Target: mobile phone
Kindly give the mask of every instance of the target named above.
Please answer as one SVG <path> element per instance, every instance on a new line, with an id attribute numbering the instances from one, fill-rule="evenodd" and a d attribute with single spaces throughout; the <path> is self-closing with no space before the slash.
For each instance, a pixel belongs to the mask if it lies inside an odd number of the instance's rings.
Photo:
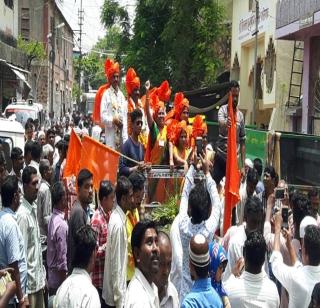
<path id="1" fill-rule="evenodd" d="M 288 229 L 288 222 L 289 212 L 289 208 L 287 207 L 282 207 L 281 211 L 283 223 L 282 221 L 282 227 L 286 229 Z"/>
<path id="2" fill-rule="evenodd" d="M 276 188 L 275 191 L 275 199 L 284 199 L 285 189 L 283 188 Z"/>
<path id="3" fill-rule="evenodd" d="M 196 145 L 197 157 L 199 157 L 203 154 L 203 141 L 202 137 L 197 137 L 195 143 L 196 141 Z"/>

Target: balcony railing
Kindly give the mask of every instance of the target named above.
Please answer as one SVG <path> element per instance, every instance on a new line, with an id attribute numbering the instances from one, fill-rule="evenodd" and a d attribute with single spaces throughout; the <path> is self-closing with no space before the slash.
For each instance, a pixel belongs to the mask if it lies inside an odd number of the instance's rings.
<path id="1" fill-rule="evenodd" d="M 320 10 L 320 0 L 280 0 L 277 2 L 276 19 L 276 27 L 277 29 L 292 23 L 301 20 L 305 19 L 313 15 L 313 13 Z"/>

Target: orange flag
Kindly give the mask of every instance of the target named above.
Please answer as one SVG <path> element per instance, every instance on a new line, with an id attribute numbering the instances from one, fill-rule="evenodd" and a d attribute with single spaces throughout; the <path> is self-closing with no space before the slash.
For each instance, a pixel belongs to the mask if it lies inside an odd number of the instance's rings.
<path id="1" fill-rule="evenodd" d="M 73 175 L 77 176 L 79 169 L 79 165 L 81 157 L 81 152 L 82 146 L 80 138 L 74 131 L 74 129 L 72 129 L 70 136 L 70 138 L 67 156 L 66 161 L 66 163 L 63 176 L 64 178 L 69 177 Z"/>
<path id="2" fill-rule="evenodd" d="M 88 136 L 84 136 L 82 140 L 82 148 L 80 164 L 80 169 L 86 168 L 93 173 L 94 188 L 98 191 L 100 183 L 103 180 L 109 180 L 113 183 L 115 183 L 118 169 L 119 159 L 120 154 L 112 149 L 100 143 Z"/>
<path id="3" fill-rule="evenodd" d="M 237 152 L 236 133 L 236 114 L 234 113 L 233 106 L 232 96 L 229 94 L 228 109 L 228 115 L 231 119 L 231 126 L 228 130 L 227 153 L 226 170 L 225 193 L 225 201 L 224 220 L 224 224 L 223 229 L 225 234 L 228 229 L 231 225 L 232 210 L 240 200 L 239 192 L 240 178 L 240 172 L 238 166 Z"/>

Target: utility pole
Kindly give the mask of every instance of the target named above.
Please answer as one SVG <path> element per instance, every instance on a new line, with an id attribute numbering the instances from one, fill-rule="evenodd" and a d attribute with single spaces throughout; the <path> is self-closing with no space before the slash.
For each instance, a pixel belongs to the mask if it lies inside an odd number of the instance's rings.
<path id="1" fill-rule="evenodd" d="M 255 42 L 254 61 L 254 75 L 253 94 L 253 107 L 252 120 L 252 124 L 255 125 L 256 117 L 256 110 L 257 100 L 256 96 L 257 90 L 257 60 L 258 44 L 259 24 L 259 0 L 255 0 L 255 11 L 256 15 L 255 24 L 255 31 L 253 34 L 255 37 Z"/>
<path id="2" fill-rule="evenodd" d="M 51 27 L 51 50 L 50 54 L 51 66 L 51 78 L 50 97 L 49 116 L 53 118 L 54 115 L 53 115 L 54 87 L 54 77 L 55 57 L 55 31 L 56 33 L 55 27 L 56 7 L 55 0 L 53 0 L 52 3 L 53 13 L 53 17 Z"/>
<path id="3" fill-rule="evenodd" d="M 81 88 L 82 62 L 82 33 L 83 35 L 82 29 L 84 17 L 83 15 L 84 13 L 82 4 L 82 0 L 80 2 L 80 8 L 78 11 L 78 16 L 79 34 L 79 63 L 80 65 L 78 85 L 79 86 L 78 103 L 79 105 L 80 103 L 80 94 Z"/>

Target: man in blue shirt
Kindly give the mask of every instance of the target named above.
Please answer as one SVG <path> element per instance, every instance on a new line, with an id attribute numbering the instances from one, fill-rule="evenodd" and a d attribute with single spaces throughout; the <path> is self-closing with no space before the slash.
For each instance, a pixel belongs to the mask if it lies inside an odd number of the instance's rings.
<path id="1" fill-rule="evenodd" d="M 190 273 L 193 280 L 195 281 L 191 290 L 191 291 L 184 299 L 181 306 L 183 308 L 200 308 L 204 307 L 211 308 L 223 308 L 222 302 L 219 296 L 213 288 L 211 284 L 211 281 L 208 277 L 210 259 L 209 250 L 208 244 L 205 237 L 201 234 L 197 234 L 191 238 L 189 246 Z"/>
<path id="2" fill-rule="evenodd" d="M 9 267 L 14 269 L 12 277 L 16 281 L 17 290 L 16 295 L 21 308 L 22 306 L 23 308 L 26 295 L 27 273 L 27 268 L 23 238 L 19 227 L 17 223 L 16 212 L 18 210 L 20 202 L 20 192 L 17 177 L 12 175 L 7 177 L 4 181 L 1 187 L 1 193 L 3 208 L 0 214 L 0 268 L 5 268 Z M 13 304 L 13 301 L 9 302 Z"/>
<path id="3" fill-rule="evenodd" d="M 140 143 L 139 138 L 142 129 L 143 119 L 143 115 L 141 109 L 136 109 L 130 113 L 132 132 L 130 136 L 122 146 L 121 149 L 121 153 L 127 157 L 128 157 L 140 163 L 138 164 L 123 157 L 120 158 L 119 167 L 119 171 L 120 175 L 127 176 L 127 177 L 134 171 L 138 171 L 143 172 L 146 167 L 144 163 L 144 146 Z"/>

